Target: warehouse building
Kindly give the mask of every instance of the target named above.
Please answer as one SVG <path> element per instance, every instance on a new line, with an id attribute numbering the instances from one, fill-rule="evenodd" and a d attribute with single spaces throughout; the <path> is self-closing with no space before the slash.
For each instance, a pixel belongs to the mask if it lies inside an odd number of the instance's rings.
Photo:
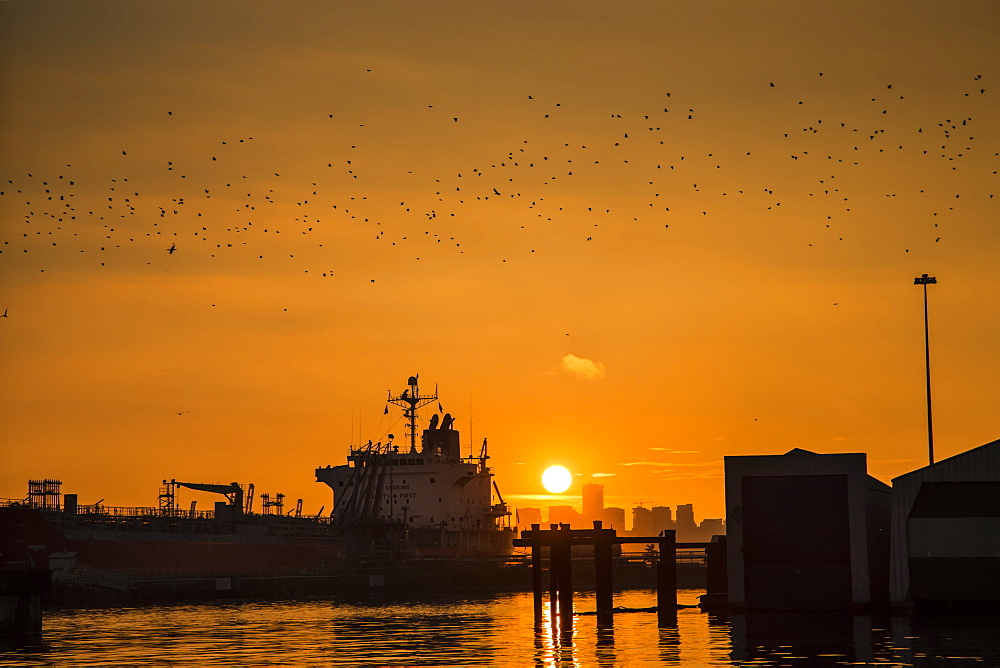
<path id="1" fill-rule="evenodd" d="M 797 448 L 783 455 L 725 457 L 729 598 L 730 607 L 760 610 L 842 610 L 888 603 L 889 521 L 891 487 L 868 475 L 865 453 L 818 454 Z"/>
<path id="2" fill-rule="evenodd" d="M 946 602 L 950 604 L 970 604 L 1000 601 L 1000 439 L 893 479 L 890 590 L 892 602 L 902 606 L 927 602 Z"/>

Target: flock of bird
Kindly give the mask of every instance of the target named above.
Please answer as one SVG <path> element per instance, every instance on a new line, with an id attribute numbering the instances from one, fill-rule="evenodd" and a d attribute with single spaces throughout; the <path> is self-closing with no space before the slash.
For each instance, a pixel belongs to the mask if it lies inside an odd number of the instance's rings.
<path id="1" fill-rule="evenodd" d="M 893 173 L 916 166 L 934 182 L 879 194 L 919 203 L 925 215 L 908 237 L 915 242 L 943 241 L 945 217 L 968 200 L 993 194 L 940 190 L 958 181 L 947 174 L 967 169 L 996 176 L 997 151 L 977 146 L 973 110 L 988 93 L 980 75 L 969 75 L 966 90 L 940 103 L 955 111 L 939 117 L 908 105 L 907 92 L 888 83 L 873 96 L 849 101 L 847 117 L 829 118 L 773 81 L 767 85 L 772 115 L 789 120 L 779 133 L 741 145 L 700 130 L 700 118 L 721 112 L 696 106 L 683 93 L 663 91 L 657 107 L 608 110 L 582 124 L 580 113 L 536 93 L 526 94 L 518 108 L 524 136 L 490 137 L 490 145 L 509 143 L 489 156 L 456 153 L 463 166 L 450 170 L 448 159 L 399 164 L 366 147 L 372 124 L 335 128 L 340 135 L 354 137 L 333 156 L 312 155 L 265 167 L 254 137 L 220 137 L 214 145 L 165 156 L 145 146 L 115 147 L 116 160 L 96 168 L 83 156 L 67 156 L 60 169 L 27 167 L 2 176 L 0 253 L 22 269 L 41 272 L 64 267 L 102 268 L 141 265 L 162 269 L 187 256 L 206 260 L 252 260 L 322 278 L 332 278 L 360 247 L 345 254 L 342 248 L 372 240 L 406 252 L 399 259 L 426 260 L 448 253 L 473 253 L 504 264 L 535 252 L 554 236 L 564 235 L 568 244 L 601 244 L 607 230 L 655 230 L 665 235 L 682 226 L 734 223 L 735 216 L 791 215 L 803 229 L 804 247 L 849 241 L 850 217 L 885 206 L 871 197 L 874 177 L 893 183 Z M 444 114 L 439 119 L 457 128 L 467 119 Z M 324 123 L 343 124 L 342 114 L 327 114 Z M 177 121 L 180 115 L 164 109 L 165 124 Z M 935 198 L 917 200 L 934 185 Z M 908 240 L 896 250 L 909 253 Z"/>

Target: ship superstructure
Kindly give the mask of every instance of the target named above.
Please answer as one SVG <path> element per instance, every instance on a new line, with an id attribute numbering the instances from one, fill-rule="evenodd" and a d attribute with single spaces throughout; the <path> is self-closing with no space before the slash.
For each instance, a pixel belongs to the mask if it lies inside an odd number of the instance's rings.
<path id="1" fill-rule="evenodd" d="M 511 551 L 515 529 L 509 526 L 510 513 L 494 481 L 485 438 L 478 456 L 461 457 L 460 436 L 449 413 L 442 413 L 437 394 L 420 394 L 417 376 L 410 376 L 406 390 L 387 399 L 388 403 L 402 408 L 407 430 L 407 440 L 401 447 L 390 434 L 386 443 L 371 443 L 350 449 L 346 464 L 315 469 L 317 481 L 329 485 L 333 492 L 333 519 L 337 524 L 361 534 L 368 528 L 387 525 L 399 528 L 407 546 L 424 555 L 462 553 L 506 554 Z M 429 420 L 418 436 L 418 409 L 436 403 L 439 409 Z"/>

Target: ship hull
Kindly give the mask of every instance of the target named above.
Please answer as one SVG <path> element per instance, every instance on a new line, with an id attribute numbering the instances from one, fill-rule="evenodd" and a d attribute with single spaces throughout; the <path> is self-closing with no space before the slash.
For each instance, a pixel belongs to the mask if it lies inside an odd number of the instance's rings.
<path id="1" fill-rule="evenodd" d="M 0 508 L 0 563 L 26 562 L 37 567 L 52 567 L 57 574 L 83 569 L 118 572 L 126 571 L 151 573 L 157 571 L 179 575 L 191 573 L 226 575 L 236 575 L 264 569 L 297 569 L 331 567 L 341 558 L 340 538 L 332 532 L 325 536 L 288 537 L 266 534 L 267 525 L 255 524 L 220 526 L 213 534 L 182 519 L 147 521 L 146 530 L 130 529 L 112 517 L 91 521 L 70 521 L 29 508 Z"/>

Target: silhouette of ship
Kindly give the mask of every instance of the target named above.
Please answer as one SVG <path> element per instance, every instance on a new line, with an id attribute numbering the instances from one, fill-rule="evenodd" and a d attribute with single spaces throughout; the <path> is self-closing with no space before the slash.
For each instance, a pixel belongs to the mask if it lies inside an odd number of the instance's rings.
<path id="1" fill-rule="evenodd" d="M 414 375 L 404 393 L 389 397 L 389 403 L 403 407 L 410 445 L 401 450 L 390 435 L 388 442 L 352 447 L 344 465 L 316 468 L 316 480 L 332 487 L 334 503 L 331 515 L 302 516 L 300 500 L 293 511 L 285 512 L 283 495 L 260 494 L 261 509 L 254 512 L 254 485 L 195 483 L 163 480 L 156 507 L 128 508 L 78 504 L 76 494 L 63 494 L 58 480 L 31 480 L 27 498 L 0 502 L 0 567 L 51 568 L 54 583 L 115 591 L 153 589 L 162 594 L 167 582 L 174 582 L 168 593 L 183 597 L 202 589 L 225 592 L 239 588 L 261 592 L 264 583 L 281 581 L 286 592 L 291 578 L 315 578 L 304 586 L 335 591 L 340 580 L 375 566 L 389 569 L 422 561 L 488 560 L 512 554 L 516 529 L 510 526 L 510 513 L 492 477 L 485 439 L 479 457 L 461 457 L 459 434 L 450 415 L 432 415 L 417 447 L 417 410 L 437 400 L 437 395 L 421 395 Z M 179 488 L 218 493 L 226 498 L 209 511 L 180 508 L 176 499 Z"/>
<path id="2" fill-rule="evenodd" d="M 501 495 L 490 468 L 487 442 L 485 438 L 478 456 L 461 457 L 460 436 L 449 413 L 442 413 L 436 394 L 421 395 L 417 376 L 410 376 L 406 390 L 397 396 L 389 395 L 388 403 L 402 407 L 407 430 L 406 445 L 399 447 L 390 433 L 387 443 L 370 443 L 360 448 L 351 448 L 347 464 L 316 469 L 316 480 L 331 486 L 334 499 L 333 516 L 349 535 L 349 548 L 371 551 L 373 537 L 381 535 L 403 543 L 417 555 L 424 557 L 464 555 L 507 555 L 511 553 L 516 530 L 509 525 L 510 512 Z M 437 402 L 438 409 L 421 433 L 418 449 L 417 410 Z"/>

